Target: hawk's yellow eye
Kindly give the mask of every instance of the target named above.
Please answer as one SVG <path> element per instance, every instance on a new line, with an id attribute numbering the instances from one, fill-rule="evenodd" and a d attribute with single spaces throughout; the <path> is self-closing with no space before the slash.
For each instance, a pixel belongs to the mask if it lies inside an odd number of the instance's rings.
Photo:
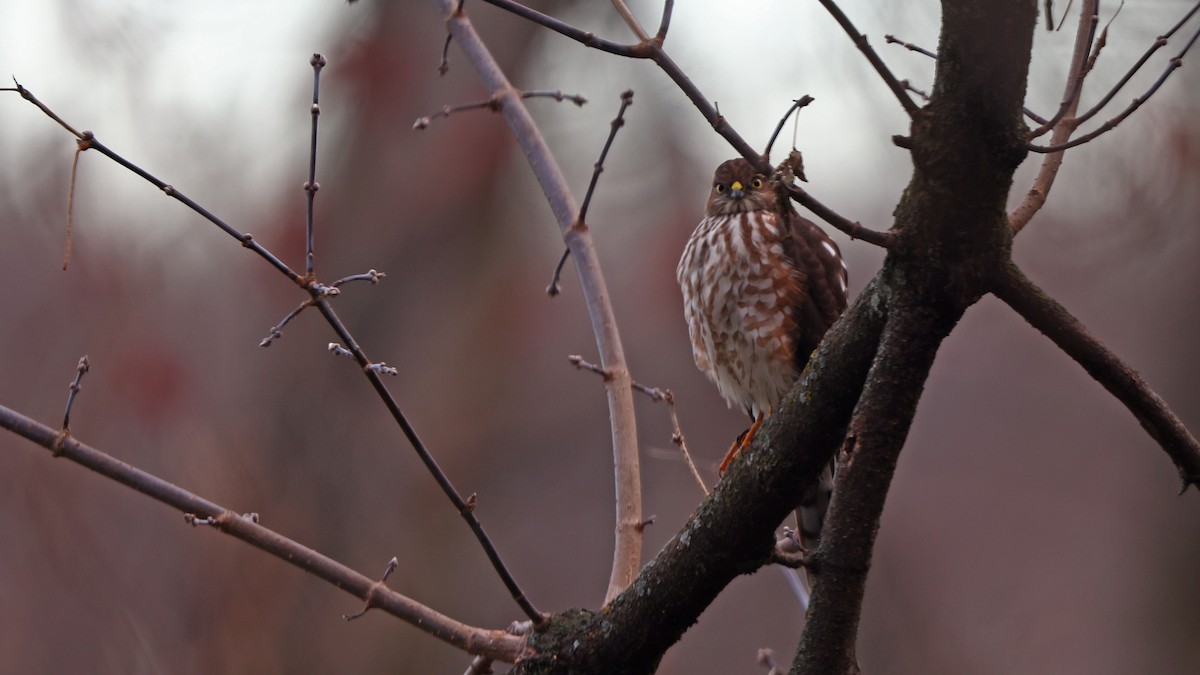
<path id="1" fill-rule="evenodd" d="M 716 183 L 714 186 L 717 193 L 724 193 L 726 189 L 725 185 L 720 183 Z"/>
<path id="2" fill-rule="evenodd" d="M 750 186 L 754 189 L 761 189 L 763 185 L 762 179 L 755 178 L 751 180 Z"/>

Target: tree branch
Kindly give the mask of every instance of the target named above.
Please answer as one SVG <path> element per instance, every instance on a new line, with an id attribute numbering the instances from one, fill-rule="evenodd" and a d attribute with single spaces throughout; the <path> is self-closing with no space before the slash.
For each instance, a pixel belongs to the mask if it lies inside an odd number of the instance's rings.
<path id="1" fill-rule="evenodd" d="M 553 156 L 519 96 L 473 28 L 465 12 L 455 13 L 454 0 L 437 0 L 449 30 L 493 98 L 500 101 L 501 112 L 526 156 L 548 201 L 574 261 L 597 343 L 601 365 L 610 376 L 605 383 L 613 442 L 616 491 L 616 543 L 606 602 L 610 601 L 630 584 L 640 566 L 643 535 L 639 459 L 630 375 L 599 261 L 586 225 L 577 221 L 579 209 Z"/>
<path id="2" fill-rule="evenodd" d="M 890 309 L 879 347 L 849 427 L 843 452 L 837 466 L 835 487 L 820 544 L 810 563 L 815 579 L 808 619 L 791 673 L 856 673 L 856 637 L 873 546 L 892 477 L 938 347 L 957 320 L 957 315 L 915 311 L 916 307 L 895 307 Z"/>
<path id="3" fill-rule="evenodd" d="M 776 526 L 796 508 L 807 486 L 815 482 L 840 444 L 875 353 L 886 315 L 877 278 L 871 282 L 826 336 L 801 377 L 773 415 L 766 420 L 749 447 L 684 526 L 642 570 L 633 584 L 602 611 L 574 610 L 552 616 L 547 630 L 530 636 L 530 645 L 537 653 L 516 665 L 512 675 L 536 673 L 652 673 L 663 653 L 688 629 L 726 586 L 739 575 L 751 573 L 772 561 Z M 597 635 L 582 648 L 577 644 L 581 635 Z"/>
<path id="4" fill-rule="evenodd" d="M 1141 425 L 1171 458 L 1181 478 L 1181 492 L 1191 485 L 1200 488 L 1200 444 L 1164 402 L 1133 369 L 1124 363 L 1088 331 L 1081 323 L 1056 301 L 1046 294 L 1013 265 L 998 281 L 992 292 L 1077 362 L 1098 382 L 1128 408 Z"/>
<path id="5" fill-rule="evenodd" d="M 487 630 L 466 625 L 391 590 L 382 584 L 228 509 L 128 464 L 6 407 L 0 405 L 0 426 L 67 459 L 191 516 L 208 519 L 220 531 L 247 543 L 332 584 L 341 589 L 445 642 L 471 653 L 513 663 L 527 652 L 523 639 L 500 630 Z"/>
<path id="6" fill-rule="evenodd" d="M 1096 16 L 1097 0 L 1083 0 L 1072 59 L 1064 87 L 1065 106 L 1061 108 L 1055 124 L 1048 121 L 1044 124 L 1054 126 L 1050 144 L 1055 145 L 1066 142 L 1079 124 L 1074 117 L 1082 92 L 1085 65 L 1087 61 L 1091 38 L 1087 29 L 1089 23 L 1093 31 L 1095 25 L 1091 18 Z M 1065 155 L 1061 151 L 1048 155 L 1044 160 L 1034 181 L 1022 202 L 1009 215 L 1010 226 L 1015 233 L 1021 231 L 1045 203 Z"/>
<path id="7" fill-rule="evenodd" d="M 488 3 L 539 24 L 585 45 L 620 56 L 651 60 L 670 78 L 718 134 L 722 136 L 736 151 L 749 161 L 764 175 L 772 175 L 773 169 L 766 157 L 754 149 L 725 119 L 684 72 L 663 49 L 661 41 L 656 39 L 635 45 L 620 45 L 597 38 L 594 34 L 583 31 L 511 0 L 483 0 Z M 792 194 L 793 199 L 833 226 L 846 232 L 848 227 L 860 233 L 854 237 L 885 247 L 886 235 L 873 232 L 837 214 L 804 191 L 796 189 Z M 664 8 L 663 23 L 659 31 L 664 33 L 669 21 L 672 3 L 668 2 Z"/>
<path id="8" fill-rule="evenodd" d="M 317 306 L 335 332 L 348 346 L 389 411 L 421 460 L 431 472 L 441 488 L 470 527 L 502 581 L 524 613 L 534 622 L 541 622 L 542 615 L 520 589 L 479 522 L 415 432 L 370 361 L 332 309 L 326 298 L 340 293 L 339 288 L 322 284 L 310 275 L 301 276 L 247 233 L 242 233 L 170 185 L 120 155 L 97 140 L 91 131 L 76 132 L 21 86 L 20 93 L 58 123 L 77 135 L 80 149 L 94 149 L 155 186 L 203 217 L 266 261 L 309 294 L 309 301 L 297 308 L 297 313 L 309 305 Z M 276 336 L 285 318 L 260 345 L 267 346 Z"/>
<path id="9" fill-rule="evenodd" d="M 920 109 L 907 94 L 904 88 L 883 62 L 881 58 L 869 44 L 865 36 L 856 29 L 848 17 L 833 0 L 820 0 L 821 5 L 829 12 L 851 38 L 857 48 L 861 51 L 878 74 L 892 92 L 910 118 L 914 117 Z"/>

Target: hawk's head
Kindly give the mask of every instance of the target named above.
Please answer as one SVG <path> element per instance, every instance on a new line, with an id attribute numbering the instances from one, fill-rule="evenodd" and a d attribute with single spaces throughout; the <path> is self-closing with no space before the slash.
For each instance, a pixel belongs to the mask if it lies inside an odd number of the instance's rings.
<path id="1" fill-rule="evenodd" d="M 728 215 L 758 210 L 771 210 L 775 208 L 775 196 L 774 191 L 764 175 L 756 171 L 750 163 L 742 157 L 723 162 L 716 170 L 706 210 L 707 216 Z"/>

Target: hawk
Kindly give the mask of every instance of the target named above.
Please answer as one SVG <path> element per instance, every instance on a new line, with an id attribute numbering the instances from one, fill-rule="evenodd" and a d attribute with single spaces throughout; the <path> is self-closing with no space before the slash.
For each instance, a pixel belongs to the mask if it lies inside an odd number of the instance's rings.
<path id="1" fill-rule="evenodd" d="M 676 270 L 696 364 L 717 387 L 729 405 L 746 409 L 753 425 L 735 442 L 720 467 L 721 474 L 738 451 L 747 447 L 766 416 L 772 412 L 797 379 L 825 333 L 846 308 L 848 273 L 838 247 L 820 227 L 798 215 L 768 176 L 759 173 L 746 159 L 738 158 L 724 162 L 716 169 L 704 217 L 688 240 Z M 809 529 L 801 518 L 801 533 Z"/>

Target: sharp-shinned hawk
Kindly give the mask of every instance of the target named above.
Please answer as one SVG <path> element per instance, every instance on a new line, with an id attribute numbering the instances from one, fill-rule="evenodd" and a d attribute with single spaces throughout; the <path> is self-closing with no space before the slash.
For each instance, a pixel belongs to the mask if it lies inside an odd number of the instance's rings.
<path id="1" fill-rule="evenodd" d="M 798 215 L 778 193 L 774 183 L 743 158 L 728 160 L 716 168 L 704 218 L 688 240 L 677 269 L 696 364 L 716 385 L 727 402 L 747 410 L 753 424 L 730 451 L 721 466 L 722 474 L 732 457 L 748 445 L 766 415 L 770 415 L 799 376 L 822 337 L 847 306 L 847 271 L 837 246 L 821 228 Z M 802 534 L 807 524 L 800 522 Z"/>

